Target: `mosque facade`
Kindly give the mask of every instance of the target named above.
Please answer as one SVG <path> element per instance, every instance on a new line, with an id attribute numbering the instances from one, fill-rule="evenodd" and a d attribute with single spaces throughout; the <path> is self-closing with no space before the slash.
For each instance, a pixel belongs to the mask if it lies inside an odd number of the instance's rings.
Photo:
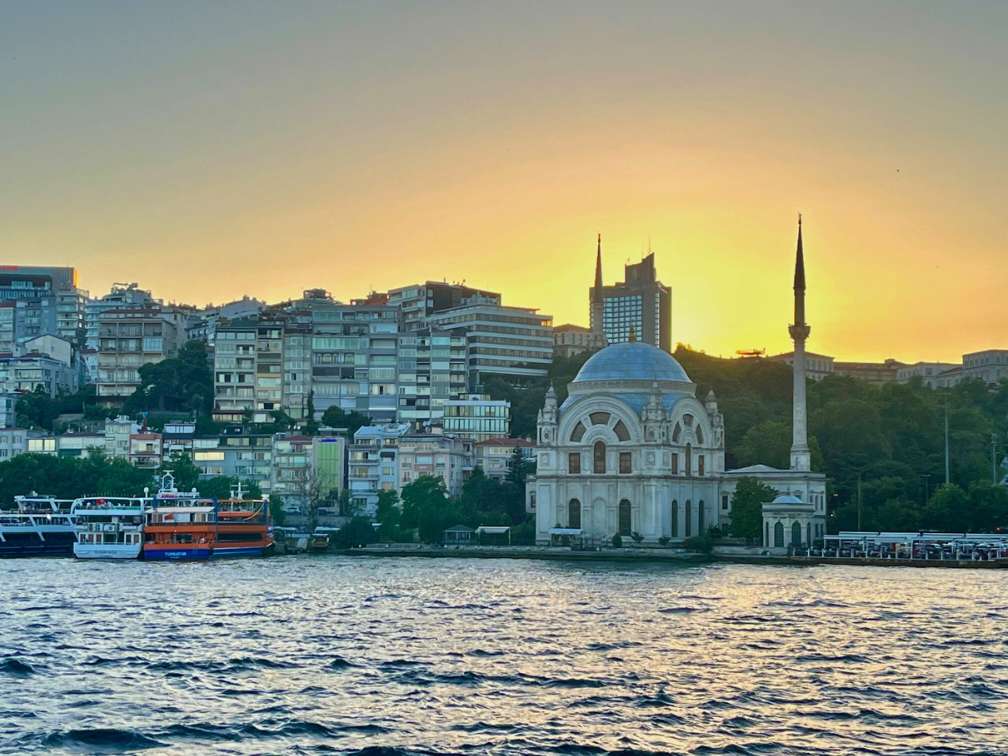
<path id="1" fill-rule="evenodd" d="M 731 523 L 733 495 L 739 480 L 748 477 L 763 481 L 777 491 L 776 499 L 763 505 L 763 545 L 770 553 L 786 553 L 790 547 L 810 545 L 825 534 L 826 510 L 825 475 L 811 471 L 806 425 L 804 345 L 810 330 L 804 319 L 805 278 L 800 224 L 795 269 L 795 322 L 789 328 L 795 344 L 792 452 L 788 470 L 759 465 L 730 470 L 725 468 L 725 421 L 713 392 L 697 397 L 697 388 L 675 358 L 666 351 L 636 340 L 609 345 L 590 357 L 568 387 L 568 396 L 561 404 L 550 386 L 537 422 L 537 473 L 529 479 L 529 499 L 536 511 L 536 542 L 602 544 L 616 536 L 646 544 L 673 544 L 707 532 L 711 527 L 727 528 Z"/>

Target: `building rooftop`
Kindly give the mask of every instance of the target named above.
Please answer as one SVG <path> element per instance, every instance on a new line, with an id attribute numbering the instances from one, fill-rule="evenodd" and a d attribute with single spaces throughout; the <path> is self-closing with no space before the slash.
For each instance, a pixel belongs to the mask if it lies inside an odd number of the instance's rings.
<path id="1" fill-rule="evenodd" d="M 610 345 L 602 349 L 588 359 L 574 379 L 574 383 L 593 381 L 657 381 L 690 382 L 689 376 L 675 358 L 666 352 L 649 344 L 634 341 Z"/>

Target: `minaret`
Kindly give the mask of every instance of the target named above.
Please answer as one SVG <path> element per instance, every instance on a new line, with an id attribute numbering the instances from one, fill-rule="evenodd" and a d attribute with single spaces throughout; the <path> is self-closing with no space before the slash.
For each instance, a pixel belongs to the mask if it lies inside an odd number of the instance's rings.
<path id="1" fill-rule="evenodd" d="M 601 253 L 601 234 L 599 233 L 597 239 L 597 250 L 594 285 L 590 290 L 590 329 L 598 333 L 603 333 L 603 310 L 602 289 L 603 285 Z"/>
<path id="2" fill-rule="evenodd" d="M 794 322 L 788 329 L 794 343 L 793 362 L 793 441 L 790 456 L 790 468 L 795 471 L 807 471 L 811 469 L 807 437 L 805 343 L 810 333 L 810 327 L 805 321 L 805 292 L 806 288 L 802 240 L 801 217 L 799 214 L 796 258 L 794 280 Z"/>

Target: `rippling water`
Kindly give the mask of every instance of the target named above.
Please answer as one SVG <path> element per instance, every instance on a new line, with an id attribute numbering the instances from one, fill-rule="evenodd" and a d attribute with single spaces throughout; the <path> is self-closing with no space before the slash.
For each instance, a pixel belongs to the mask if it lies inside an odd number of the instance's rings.
<path id="1" fill-rule="evenodd" d="M 89 753 L 122 751 L 252 753 L 383 752 L 561 752 L 648 751 L 758 753 L 786 752 L 947 753 L 1008 752 L 1008 576 L 994 572 L 902 568 L 619 565 L 498 560 L 289 558 L 196 565 L 20 560 L 0 563 L 0 750 Z"/>

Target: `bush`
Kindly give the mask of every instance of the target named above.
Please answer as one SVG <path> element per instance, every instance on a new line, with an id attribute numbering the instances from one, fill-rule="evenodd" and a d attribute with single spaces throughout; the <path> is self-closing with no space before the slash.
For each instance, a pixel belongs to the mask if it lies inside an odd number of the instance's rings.
<path id="1" fill-rule="evenodd" d="M 635 543 L 640 544 L 644 539 L 643 535 L 636 531 L 631 533 L 631 537 Z"/>
<path id="2" fill-rule="evenodd" d="M 622 547 L 622 538 L 620 534 L 616 534 L 612 536 L 611 542 L 613 547 L 618 548 Z"/>
<path id="3" fill-rule="evenodd" d="M 684 545 L 687 550 L 707 554 L 711 554 L 713 547 L 713 539 L 708 535 L 695 536 L 685 540 Z"/>
<path id="4" fill-rule="evenodd" d="M 667 546 L 670 542 L 670 538 L 666 536 L 663 536 L 659 538 L 659 544 L 663 546 Z"/>

